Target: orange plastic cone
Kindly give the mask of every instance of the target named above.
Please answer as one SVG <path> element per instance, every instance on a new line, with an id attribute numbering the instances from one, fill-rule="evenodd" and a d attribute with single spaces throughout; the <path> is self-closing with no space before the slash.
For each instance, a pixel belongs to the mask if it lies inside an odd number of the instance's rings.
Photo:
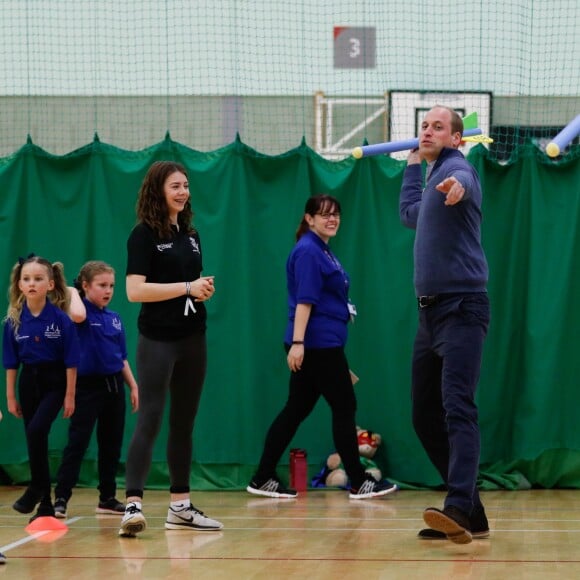
<path id="1" fill-rule="evenodd" d="M 35 519 L 25 527 L 25 531 L 29 533 L 33 533 L 43 531 L 55 531 L 68 530 L 67 525 L 63 522 L 56 518 L 51 516 L 43 516 Z"/>

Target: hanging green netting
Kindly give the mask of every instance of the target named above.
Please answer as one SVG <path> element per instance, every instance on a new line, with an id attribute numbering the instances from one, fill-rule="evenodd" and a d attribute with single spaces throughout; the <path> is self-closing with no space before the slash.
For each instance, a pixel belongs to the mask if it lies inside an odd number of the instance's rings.
<path id="1" fill-rule="evenodd" d="M 414 137 L 423 112 L 435 103 L 448 104 L 467 114 L 476 110 L 484 133 L 494 140 L 488 146 L 491 157 L 503 162 L 515 158 L 522 143 L 532 142 L 541 156 L 555 135 L 580 114 L 580 5 L 578 0 L 461 0 L 390 2 L 363 0 L 217 0 L 211 3 L 181 0 L 0 0 L 0 156 L 8 156 L 21 147 L 29 135 L 35 144 L 56 155 L 66 154 L 89 143 L 96 132 L 102 141 L 127 150 L 140 150 L 160 141 L 168 130 L 175 141 L 200 151 L 211 151 L 233 142 L 237 133 L 245 144 L 265 154 L 276 155 L 297 147 L 304 136 L 306 143 L 325 158 L 338 160 L 349 156 L 354 146 Z M 577 131 L 553 159 L 577 155 Z"/>
<path id="2" fill-rule="evenodd" d="M 0 0 L 0 260 L 5 272 L 0 288 L 6 297 L 7 273 L 18 256 L 33 251 L 64 262 L 71 278 L 86 259 L 101 258 L 115 265 L 118 277 L 115 304 L 128 329 L 129 353 L 135 353 L 137 306 L 128 304 L 123 289 L 126 235 L 134 223 L 136 193 L 147 166 L 158 158 L 175 158 L 187 166 L 195 198 L 196 223 L 204 239 L 204 263 L 219 283 L 219 293 L 208 308 L 209 369 L 203 404 L 196 423 L 195 484 L 222 487 L 244 487 L 258 456 L 269 421 L 283 402 L 287 375 L 280 337 L 285 323 L 284 264 L 306 195 L 329 190 L 343 201 L 345 220 L 336 248 L 352 276 L 354 297 L 361 315 L 349 338 L 349 360 L 361 378 L 358 409 L 362 424 L 383 433 L 384 473 L 402 482 L 433 485 L 439 481 L 414 436 L 410 419 L 409 366 L 416 316 L 412 285 L 412 233 L 399 224 L 397 201 L 405 152 L 355 162 L 350 153 L 358 146 L 415 137 L 423 113 L 436 103 L 452 106 L 465 118 L 476 112 L 480 130 L 494 142 L 465 146 L 485 188 L 484 241 L 491 274 L 489 287 L 493 316 L 479 391 L 482 432 L 482 471 L 485 486 L 579 486 L 577 417 L 580 358 L 575 355 L 580 317 L 579 165 L 580 149 L 574 123 L 580 112 L 580 5 L 577 0 L 462 1 L 268 0 L 83 0 Z M 21 422 L 6 413 L 0 432 L 0 463 L 13 481 L 22 481 L 27 454 Z M 313 463 L 321 463 L 332 448 L 328 411 L 321 407 L 297 435 L 296 445 L 308 447 Z M 156 472 L 149 484 L 167 483 L 163 436 L 155 449 Z M 66 441 L 67 423 L 59 419 L 51 436 L 56 461 Z M 553 158 L 546 153 L 556 136 L 570 127 Z M 93 445 L 86 460 L 96 459 Z"/>

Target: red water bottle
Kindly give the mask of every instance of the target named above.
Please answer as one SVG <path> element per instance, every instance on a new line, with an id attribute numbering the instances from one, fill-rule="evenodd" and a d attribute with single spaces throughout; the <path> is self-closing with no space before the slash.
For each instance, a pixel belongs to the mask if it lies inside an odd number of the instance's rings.
<path id="1" fill-rule="evenodd" d="M 290 487 L 299 492 L 304 492 L 307 490 L 308 482 L 308 472 L 307 455 L 306 450 L 295 448 L 290 450 Z"/>

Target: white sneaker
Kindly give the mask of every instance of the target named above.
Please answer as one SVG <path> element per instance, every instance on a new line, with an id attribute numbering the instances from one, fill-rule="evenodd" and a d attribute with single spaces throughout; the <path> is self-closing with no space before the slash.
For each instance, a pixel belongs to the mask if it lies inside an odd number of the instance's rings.
<path id="1" fill-rule="evenodd" d="M 138 508 L 135 503 L 132 502 L 127 504 L 124 515 L 121 522 L 121 527 L 119 531 L 119 536 L 124 537 L 134 537 L 139 533 L 146 529 L 146 520 L 142 513 L 141 509 Z"/>
<path id="2" fill-rule="evenodd" d="M 223 524 L 204 515 L 204 513 L 198 510 L 191 504 L 179 510 L 174 510 L 171 506 L 168 510 L 167 520 L 164 527 L 169 530 L 174 530 L 189 529 L 199 531 L 215 531 L 223 529 Z"/>

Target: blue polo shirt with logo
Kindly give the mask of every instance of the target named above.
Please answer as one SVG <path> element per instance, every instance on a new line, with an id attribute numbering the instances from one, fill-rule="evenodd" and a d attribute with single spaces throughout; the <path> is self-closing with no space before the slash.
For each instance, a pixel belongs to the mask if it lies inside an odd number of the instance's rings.
<path id="1" fill-rule="evenodd" d="M 350 280 L 340 263 L 327 244 L 313 232 L 308 231 L 297 241 L 286 263 L 289 313 L 289 319 L 285 335 L 285 344 L 292 344 L 294 320 L 297 304 L 311 304 L 312 308 L 304 339 L 305 348 L 321 348 L 344 347 L 347 339 L 347 325 L 349 320 L 348 295 Z"/>
<path id="2" fill-rule="evenodd" d="M 87 314 L 85 321 L 76 325 L 81 347 L 81 357 L 78 372 L 78 376 L 95 375 L 113 375 L 122 371 L 127 355 L 125 332 L 120 318 L 117 313 L 106 308 L 99 308 L 87 299 L 83 298 Z"/>
<path id="3" fill-rule="evenodd" d="M 21 364 L 36 364 L 63 361 L 66 368 L 74 368 L 78 367 L 80 356 L 80 351 L 78 338 L 74 324 L 67 314 L 47 300 L 45 307 L 38 316 L 32 316 L 25 302 L 23 306 L 20 326 L 16 332 L 12 323 L 9 319 L 4 325 L 3 338 L 3 364 L 6 369 L 18 369 Z"/>

